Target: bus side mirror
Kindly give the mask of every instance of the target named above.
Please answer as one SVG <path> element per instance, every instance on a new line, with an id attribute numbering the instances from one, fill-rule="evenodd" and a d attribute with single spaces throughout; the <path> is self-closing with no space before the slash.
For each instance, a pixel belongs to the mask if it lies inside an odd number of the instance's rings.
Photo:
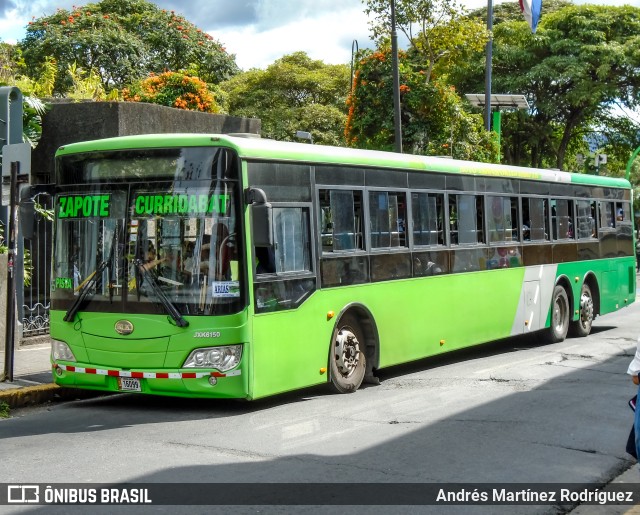
<path id="1" fill-rule="evenodd" d="M 23 238 L 28 239 L 32 239 L 34 234 L 35 218 L 35 202 L 30 199 L 19 203 L 19 216 L 20 230 Z"/>
<path id="2" fill-rule="evenodd" d="M 28 239 L 32 239 L 34 234 L 35 218 L 36 213 L 35 208 L 35 201 L 32 194 L 32 187 L 30 186 L 20 188 L 19 212 L 18 216 L 22 238 Z"/>
<path id="3" fill-rule="evenodd" d="M 259 247 L 270 247 L 274 245 L 273 229 L 272 205 L 267 201 L 266 193 L 262 190 L 257 188 L 248 188 L 245 192 L 245 202 L 251 205 L 252 231 L 253 239 L 253 245 Z"/>
<path id="4" fill-rule="evenodd" d="M 41 185 L 23 186 L 20 190 L 19 213 L 19 221 L 21 234 L 24 239 L 33 239 L 35 233 L 36 209 L 36 198 L 41 195 L 51 196 L 53 191 L 53 185 Z"/>

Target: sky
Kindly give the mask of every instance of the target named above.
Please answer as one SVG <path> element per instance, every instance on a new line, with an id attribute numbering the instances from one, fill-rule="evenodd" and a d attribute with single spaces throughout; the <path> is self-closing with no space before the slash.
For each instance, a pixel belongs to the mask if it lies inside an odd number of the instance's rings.
<path id="1" fill-rule="evenodd" d="M 265 68 L 284 55 L 297 51 L 305 51 L 312 59 L 319 59 L 328 64 L 349 64 L 355 43 L 360 48 L 371 47 L 369 27 L 362 0 L 154 0 L 155 5 L 163 9 L 174 10 L 222 43 L 229 53 L 235 54 L 238 66 L 242 69 Z M 71 9 L 91 2 L 80 0 L 0 0 L 0 41 L 14 43 L 24 37 L 27 24 L 32 19 L 53 14 L 57 8 Z M 628 4 L 640 7 L 640 0 L 596 0 L 588 3 L 615 5 Z M 461 0 L 467 10 L 487 6 L 486 0 Z M 494 0 L 495 5 L 505 0 Z M 544 0 L 542 13 L 544 17 Z"/>

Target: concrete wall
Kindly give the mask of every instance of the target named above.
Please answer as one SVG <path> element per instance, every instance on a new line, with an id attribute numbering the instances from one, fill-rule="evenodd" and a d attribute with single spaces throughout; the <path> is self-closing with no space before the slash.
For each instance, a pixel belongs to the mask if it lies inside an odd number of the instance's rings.
<path id="1" fill-rule="evenodd" d="M 259 119 L 253 119 L 188 111 L 151 104 L 132 102 L 55 102 L 43 118 L 43 135 L 32 155 L 32 184 L 44 184 L 52 182 L 53 160 L 56 149 L 63 145 L 76 142 L 111 137 L 142 134 L 163 133 L 203 133 L 208 134 L 231 133 L 247 133 L 260 134 L 261 124 Z"/>

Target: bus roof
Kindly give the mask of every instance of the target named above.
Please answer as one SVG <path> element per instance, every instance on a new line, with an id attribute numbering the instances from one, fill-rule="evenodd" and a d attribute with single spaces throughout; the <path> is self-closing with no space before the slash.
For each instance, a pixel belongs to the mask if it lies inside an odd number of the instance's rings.
<path id="1" fill-rule="evenodd" d="M 390 152 L 277 141 L 268 139 L 220 134 L 173 134 L 167 133 L 126 136 L 74 143 L 60 147 L 55 156 L 69 155 L 74 153 L 141 148 L 159 148 L 193 146 L 223 146 L 234 149 L 241 158 L 276 160 L 355 166 L 370 166 L 419 171 L 442 172 L 506 178 L 523 179 L 613 187 L 630 188 L 630 184 L 626 179 L 565 172 L 558 170 L 543 169 L 458 160 L 445 157 L 423 156 Z"/>

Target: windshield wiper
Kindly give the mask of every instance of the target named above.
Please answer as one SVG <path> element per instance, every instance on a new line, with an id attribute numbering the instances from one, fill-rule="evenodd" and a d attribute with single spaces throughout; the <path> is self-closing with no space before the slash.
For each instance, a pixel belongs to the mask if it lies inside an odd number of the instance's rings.
<path id="1" fill-rule="evenodd" d="M 150 286 L 154 294 L 161 303 L 167 312 L 175 322 L 178 327 L 187 327 L 189 324 L 182 316 L 174 305 L 166 296 L 151 273 L 145 266 L 144 260 L 139 259 L 135 259 L 134 262 L 136 269 L 142 276 Z M 140 287 L 137 280 L 136 283 L 139 295 Z"/>
<path id="2" fill-rule="evenodd" d="M 110 263 L 110 261 L 106 260 L 101 262 L 94 272 L 92 273 L 81 288 L 78 296 L 63 318 L 64 321 L 68 322 L 72 322 L 81 305 L 91 290 L 95 285 L 98 278 Z"/>
<path id="3" fill-rule="evenodd" d="M 112 240 L 111 248 L 108 259 L 101 262 L 94 272 L 88 277 L 80 288 L 79 295 L 64 316 L 63 320 L 69 322 L 73 321 L 75 315 L 105 269 L 109 267 L 110 271 L 109 278 L 110 301 L 112 301 L 113 289 L 112 278 L 113 262 L 116 244 L 118 240 L 118 231 L 116 226 Z"/>

